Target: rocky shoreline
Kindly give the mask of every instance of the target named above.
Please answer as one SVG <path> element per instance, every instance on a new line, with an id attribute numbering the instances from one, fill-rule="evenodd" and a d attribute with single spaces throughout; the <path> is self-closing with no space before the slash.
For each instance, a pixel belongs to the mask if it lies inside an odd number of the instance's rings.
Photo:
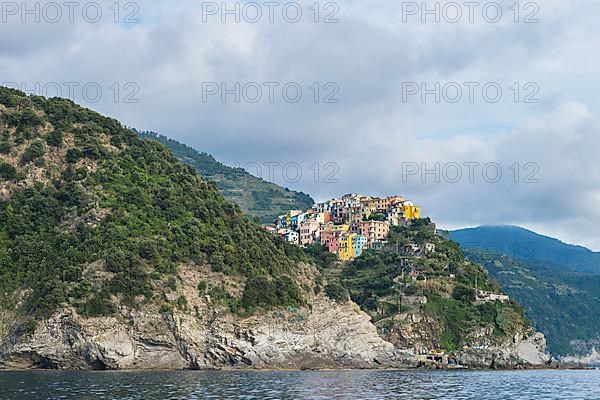
<path id="1" fill-rule="evenodd" d="M 260 316 L 238 319 L 230 314 L 221 316 L 211 308 L 211 303 L 198 301 L 190 306 L 193 312 L 162 313 L 153 309 L 135 310 L 123 309 L 117 317 L 84 318 L 71 309 L 62 310 L 47 320 L 40 322 L 33 332 L 26 333 L 22 325 L 14 326 L 0 344 L 0 369 L 20 370 L 43 369 L 76 370 L 172 370 L 257 369 L 274 370 L 283 369 L 300 370 L 304 369 L 453 368 L 446 364 L 397 348 L 379 335 L 369 316 L 353 303 L 338 304 L 324 296 L 318 296 L 306 307 L 299 310 L 275 310 Z M 463 350 L 454 356 L 458 364 L 469 368 L 492 369 L 558 368 L 558 364 L 545 352 L 545 340 L 542 334 L 537 334 L 511 347 Z"/>

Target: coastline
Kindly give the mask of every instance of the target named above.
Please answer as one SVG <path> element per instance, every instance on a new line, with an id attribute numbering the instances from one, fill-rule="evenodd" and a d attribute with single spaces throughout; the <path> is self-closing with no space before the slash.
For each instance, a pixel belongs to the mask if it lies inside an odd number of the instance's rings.
<path id="1" fill-rule="evenodd" d="M 600 367 L 589 366 L 561 365 L 557 367 L 538 367 L 516 368 L 476 368 L 468 367 L 452 368 L 444 367 L 437 368 L 415 367 L 397 367 L 365 368 L 253 368 L 249 367 L 245 368 L 227 367 L 217 368 L 195 369 L 188 368 L 178 369 L 167 369 L 163 368 L 149 369 L 106 369 L 102 370 L 98 369 L 62 369 L 40 368 L 23 369 L 1 368 L 0 373 L 9 372 L 96 372 L 105 373 L 122 372 L 126 373 L 149 372 L 255 372 L 260 373 L 283 372 L 325 372 L 358 371 L 395 371 L 400 372 L 423 371 L 435 371 L 446 372 L 450 371 L 481 372 L 536 371 L 589 371 L 598 369 Z"/>

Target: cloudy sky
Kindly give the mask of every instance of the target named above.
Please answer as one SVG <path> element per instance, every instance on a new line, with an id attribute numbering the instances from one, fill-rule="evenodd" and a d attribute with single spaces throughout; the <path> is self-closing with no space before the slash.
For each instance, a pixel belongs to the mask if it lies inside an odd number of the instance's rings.
<path id="1" fill-rule="evenodd" d="M 470 5 L 460 2 L 403 2 L 387 0 L 328 2 L 263 2 L 141 1 L 116 3 L 112 0 L 91 2 L 2 2 L 0 19 L 0 83 L 44 95 L 61 95 L 118 119 L 128 126 L 159 132 L 210 153 L 228 165 L 249 166 L 249 171 L 288 187 L 306 192 L 320 200 L 350 192 L 380 195 L 401 194 L 414 200 L 441 226 L 447 228 L 504 223 L 517 224 L 600 251 L 597 224 L 600 220 L 599 93 L 600 3 L 593 0 L 564 0 L 480 2 Z"/>

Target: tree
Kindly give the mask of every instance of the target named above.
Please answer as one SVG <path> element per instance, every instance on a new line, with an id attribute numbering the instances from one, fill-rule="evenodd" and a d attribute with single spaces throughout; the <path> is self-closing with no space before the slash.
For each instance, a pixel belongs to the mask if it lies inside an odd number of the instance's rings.
<path id="1" fill-rule="evenodd" d="M 49 132 L 46 137 L 46 143 L 51 146 L 56 147 L 60 147 L 62 143 L 63 139 L 63 135 L 61 131 L 59 130 L 54 130 L 50 132 Z"/>

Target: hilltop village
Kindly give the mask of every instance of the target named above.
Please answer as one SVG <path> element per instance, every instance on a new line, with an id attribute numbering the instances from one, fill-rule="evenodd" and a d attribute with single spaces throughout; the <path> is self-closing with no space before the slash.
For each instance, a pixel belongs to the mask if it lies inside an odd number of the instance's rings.
<path id="1" fill-rule="evenodd" d="M 348 194 L 339 199 L 334 199 L 321 203 L 317 203 L 309 210 L 291 210 L 286 214 L 277 217 L 272 225 L 264 226 L 267 230 L 282 237 L 287 242 L 302 246 L 307 246 L 317 243 L 326 246 L 329 252 L 336 254 L 339 260 L 346 261 L 359 257 L 365 249 L 381 249 L 386 243 L 391 226 L 401 226 L 412 220 L 421 218 L 421 208 L 400 196 L 392 196 L 384 198 L 365 196 L 358 194 Z"/>

